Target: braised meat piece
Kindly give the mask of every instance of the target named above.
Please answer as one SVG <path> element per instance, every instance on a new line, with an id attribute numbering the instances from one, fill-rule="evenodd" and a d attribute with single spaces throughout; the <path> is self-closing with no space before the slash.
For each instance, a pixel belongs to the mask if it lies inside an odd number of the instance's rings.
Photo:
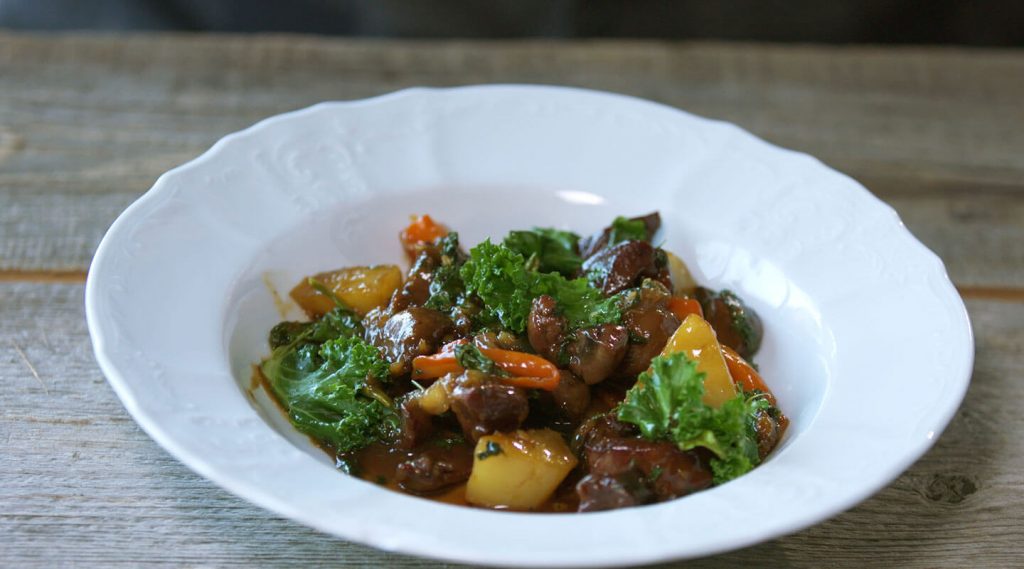
<path id="1" fill-rule="evenodd" d="M 435 272 L 440 264 L 439 254 L 435 248 L 427 248 L 421 252 L 412 266 L 402 287 L 395 292 L 389 303 L 387 312 L 391 314 L 397 313 L 410 307 L 421 306 L 427 301 L 430 295 L 429 289 Z"/>
<path id="2" fill-rule="evenodd" d="M 567 348 L 569 359 L 569 369 L 587 384 L 591 385 L 601 382 L 612 374 L 622 361 L 626 353 L 629 337 L 625 327 L 611 324 L 603 324 L 598 326 L 580 330 L 574 335 Z"/>
<path id="3" fill-rule="evenodd" d="M 650 365 L 651 360 L 661 352 L 669 339 L 679 326 L 681 320 L 669 310 L 666 303 L 671 296 L 667 288 L 654 281 L 646 281 L 640 291 L 638 300 L 623 313 L 623 325 L 629 334 L 629 345 L 618 372 L 619 376 L 635 376 L 646 370 Z"/>
<path id="4" fill-rule="evenodd" d="M 447 449 L 434 446 L 417 453 L 414 457 L 399 463 L 396 469 L 396 480 L 403 490 L 419 494 L 435 493 L 468 480 L 472 469 L 473 459 L 471 447 L 463 445 Z"/>
<path id="5" fill-rule="evenodd" d="M 621 423 L 609 413 L 595 419 L 583 427 L 577 437 L 583 458 L 590 472 L 576 487 L 581 499 L 581 511 L 590 511 L 630 499 L 636 504 L 673 499 L 711 486 L 713 477 L 705 451 L 681 451 L 676 444 L 665 441 L 651 441 L 630 433 L 631 429 Z"/>
<path id="6" fill-rule="evenodd" d="M 407 375 L 411 370 L 411 362 L 416 356 L 434 354 L 454 330 L 453 324 L 447 316 L 435 310 L 419 307 L 412 307 L 396 313 L 389 317 L 385 314 L 371 312 L 364 321 L 366 341 L 381 349 L 384 358 L 391 363 L 391 373 L 396 376 Z"/>
<path id="7" fill-rule="evenodd" d="M 617 476 L 613 475 L 596 475 L 590 474 L 582 478 L 576 485 L 576 490 L 579 500 L 578 512 L 585 512 L 601 511 L 640 505 L 653 501 L 653 495 L 636 472 L 628 472 Z"/>
<path id="8" fill-rule="evenodd" d="M 561 370 L 559 384 L 551 394 L 555 405 L 568 420 L 578 421 L 583 418 L 590 404 L 591 396 L 589 386 L 571 372 Z"/>
<path id="9" fill-rule="evenodd" d="M 580 254 L 582 259 L 587 259 L 599 251 L 607 246 L 613 228 L 610 226 L 589 236 L 582 238 L 579 243 Z M 660 215 L 656 212 L 647 215 L 633 218 L 630 221 L 643 221 L 647 232 L 646 237 L 646 241 L 651 241 L 661 225 Z"/>
<path id="10" fill-rule="evenodd" d="M 433 418 L 420 407 L 419 399 L 414 395 L 418 392 L 411 392 L 398 401 L 398 408 L 401 420 L 399 429 L 398 448 L 411 449 L 425 441 L 434 431 Z"/>
<path id="11" fill-rule="evenodd" d="M 757 414 L 755 420 L 755 430 L 757 439 L 759 458 L 763 461 L 767 456 L 777 445 L 784 434 L 789 423 L 789 419 L 776 409 L 770 409 L 768 410 L 760 410 Z"/>
<path id="12" fill-rule="evenodd" d="M 534 299 L 527 321 L 527 336 L 532 347 L 538 354 L 551 361 L 558 361 L 562 345 L 564 341 L 567 325 L 566 319 L 558 313 L 557 301 L 549 295 L 541 295 Z"/>
<path id="13" fill-rule="evenodd" d="M 626 241 L 610 247 L 603 249 L 583 262 L 582 271 L 607 297 L 636 286 L 646 277 L 661 281 L 667 286 L 671 286 L 666 256 L 646 241 Z"/>
<path id="14" fill-rule="evenodd" d="M 506 432 L 518 429 L 529 413 L 529 402 L 525 391 L 517 387 L 510 386 L 484 374 L 469 371 L 459 378 L 450 396 L 451 408 L 468 439 L 475 441 L 481 437 L 498 431 Z"/>
<path id="15" fill-rule="evenodd" d="M 749 361 L 760 347 L 763 335 L 763 325 L 758 315 L 748 307 L 733 292 L 726 290 L 716 292 L 699 286 L 696 291 L 696 297 L 702 307 L 705 318 L 713 328 L 720 342 L 736 351 L 740 356 Z"/>

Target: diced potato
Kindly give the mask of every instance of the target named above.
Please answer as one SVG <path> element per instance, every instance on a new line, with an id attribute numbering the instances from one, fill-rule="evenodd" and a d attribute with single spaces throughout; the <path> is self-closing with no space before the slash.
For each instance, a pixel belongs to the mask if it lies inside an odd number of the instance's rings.
<path id="1" fill-rule="evenodd" d="M 690 297 L 694 296 L 697 286 L 697 284 L 684 262 L 677 256 L 669 251 L 665 251 L 668 261 L 668 266 L 673 287 L 673 294 L 677 296 L 685 296 Z"/>
<path id="2" fill-rule="evenodd" d="M 737 392 L 723 356 L 721 347 L 710 324 L 698 315 L 689 314 L 668 341 L 661 355 L 668 355 L 680 352 L 686 353 L 690 359 L 697 361 L 697 369 L 705 374 L 704 387 L 705 385 L 704 403 L 713 407 L 717 407 L 736 396 Z"/>
<path id="3" fill-rule="evenodd" d="M 439 379 L 417 396 L 418 403 L 423 411 L 431 415 L 440 415 L 448 411 L 450 407 L 450 395 L 447 382 L 443 379 Z"/>
<path id="4" fill-rule="evenodd" d="M 350 267 L 314 275 L 312 278 L 322 284 L 348 306 L 361 316 L 387 303 L 394 292 L 402 283 L 402 274 L 400 269 L 393 265 L 380 265 L 369 267 Z M 309 279 L 305 279 L 289 292 L 294 301 L 312 318 L 321 316 L 335 307 L 334 300 L 319 292 L 309 283 Z"/>
<path id="5" fill-rule="evenodd" d="M 526 510 L 536 508 L 542 505 L 577 464 L 577 460 L 561 436 L 550 429 L 520 430 L 513 433 L 498 433 L 482 437 L 475 447 L 473 468 L 466 490 L 466 500 L 475 505 Z"/>

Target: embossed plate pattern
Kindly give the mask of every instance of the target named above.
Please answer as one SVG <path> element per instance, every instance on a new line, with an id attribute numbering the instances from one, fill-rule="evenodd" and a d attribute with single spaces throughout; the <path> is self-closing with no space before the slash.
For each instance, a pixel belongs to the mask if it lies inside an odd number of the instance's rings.
<path id="1" fill-rule="evenodd" d="M 757 543 L 811 525 L 850 507 L 887 484 L 929 448 L 953 415 L 968 385 L 974 346 L 966 312 L 939 259 L 911 236 L 894 212 L 854 181 L 808 156 L 774 147 L 736 127 L 637 99 L 582 90 L 533 86 L 480 86 L 445 90 L 415 89 L 363 101 L 328 103 L 272 118 L 225 138 L 199 158 L 167 173 L 110 227 L 91 266 L 86 293 L 87 316 L 98 362 L 130 414 L 157 442 L 192 469 L 240 497 L 325 532 L 388 550 L 465 562 L 523 566 L 621 565 L 700 556 Z M 766 342 L 757 360 L 793 423 L 780 448 L 757 470 L 728 484 L 669 503 L 604 513 L 535 515 L 459 508 L 395 493 L 336 472 L 327 457 L 295 432 L 249 381 L 250 366 L 266 353 L 265 334 L 279 318 L 269 287 L 286 288 L 306 273 L 351 264 L 401 260 L 395 234 L 409 213 L 429 212 L 458 229 L 467 244 L 522 226 L 553 225 L 583 232 L 597 229 L 615 215 L 653 211 L 663 213 L 665 247 L 681 255 L 699 280 L 717 288 L 732 288 L 751 303 L 766 322 Z"/>

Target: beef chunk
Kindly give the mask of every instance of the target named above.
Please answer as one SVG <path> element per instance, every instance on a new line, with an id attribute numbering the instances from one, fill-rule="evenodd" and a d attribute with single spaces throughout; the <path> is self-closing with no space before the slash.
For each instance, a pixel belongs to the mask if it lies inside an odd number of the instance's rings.
<path id="1" fill-rule="evenodd" d="M 569 357 L 569 369 L 583 380 L 586 384 L 591 385 L 601 382 L 613 373 L 625 356 L 628 342 L 628 334 L 626 328 L 616 325 L 604 324 L 578 331 L 574 336 L 567 349 Z"/>
<path id="2" fill-rule="evenodd" d="M 446 338 L 453 334 L 454 328 L 450 319 L 438 311 L 420 307 L 411 307 L 388 317 L 384 314 L 371 314 L 363 321 L 366 328 L 366 340 L 382 350 L 384 358 L 392 363 L 391 368 L 392 374 L 398 376 L 408 374 L 411 369 L 411 361 L 417 356 L 435 353 Z"/>
<path id="3" fill-rule="evenodd" d="M 596 418 L 579 429 L 576 440 L 590 474 L 576 487 L 581 499 L 581 511 L 619 507 L 614 504 L 632 505 L 672 499 L 712 486 L 712 479 L 708 454 L 702 450 L 682 451 L 674 443 L 663 441 L 651 441 L 639 437 L 632 428 L 619 422 L 610 413 Z"/>
<path id="4" fill-rule="evenodd" d="M 649 367 L 651 360 L 661 352 L 669 339 L 679 326 L 680 320 L 668 308 L 666 303 L 670 296 L 669 291 L 659 283 L 647 281 L 640 291 L 638 301 L 623 313 L 623 324 L 629 335 L 629 345 L 618 372 L 620 376 L 633 377 L 644 371 Z"/>
<path id="5" fill-rule="evenodd" d="M 637 438 L 608 437 L 591 442 L 586 448 L 586 460 L 592 474 L 617 476 L 632 472 L 638 473 L 658 501 L 673 499 L 709 487 L 712 482 L 712 473 L 704 454 L 699 451 L 681 451 L 675 443 L 664 441 L 653 441 Z"/>
<path id="6" fill-rule="evenodd" d="M 558 314 L 558 308 L 556 300 L 548 295 L 541 295 L 533 300 L 527 323 L 527 334 L 530 344 L 537 353 L 552 361 L 557 361 L 565 336 L 567 325 L 566 319 Z"/>
<path id="7" fill-rule="evenodd" d="M 646 278 L 653 278 L 671 287 L 671 282 L 667 265 L 667 259 L 664 254 L 645 241 L 626 241 L 600 251 L 589 258 L 583 263 L 582 272 L 608 296 L 639 285 Z"/>
<path id="8" fill-rule="evenodd" d="M 474 441 L 485 435 L 500 431 L 511 431 L 517 429 L 526 418 L 529 412 L 529 403 L 526 394 L 522 389 L 504 384 L 497 380 L 486 376 L 479 380 L 481 373 L 468 372 L 460 380 L 451 395 L 451 407 L 467 438 Z"/>
<path id="9" fill-rule="evenodd" d="M 757 438 L 758 450 L 760 459 L 763 460 L 772 452 L 779 442 L 784 434 L 789 422 L 788 418 L 776 409 L 760 410 L 755 417 L 755 430 Z"/>
<path id="10" fill-rule="evenodd" d="M 628 473 L 618 476 L 589 474 L 580 480 L 576 486 L 576 491 L 579 498 L 578 512 L 588 512 L 609 510 L 640 505 L 650 502 L 652 497 L 650 492 L 635 473 Z"/>
<path id="11" fill-rule="evenodd" d="M 599 251 L 607 246 L 610 236 L 612 228 L 610 226 L 591 235 L 580 240 L 579 245 L 580 254 L 582 259 L 586 259 L 592 256 Z M 656 212 L 643 216 L 630 219 L 634 221 L 639 220 L 644 222 L 647 231 L 646 240 L 651 241 L 661 225 L 660 215 Z"/>
<path id="12" fill-rule="evenodd" d="M 471 447 L 461 445 L 450 449 L 436 448 L 429 448 L 417 453 L 413 457 L 398 464 L 396 471 L 396 478 L 399 485 L 403 490 L 419 494 L 434 493 L 468 480 L 472 469 L 473 460 Z"/>
<path id="13" fill-rule="evenodd" d="M 398 444 L 399 448 L 411 449 L 425 441 L 434 431 L 433 418 L 420 407 L 418 398 L 407 395 L 397 402 L 401 421 L 399 431 L 399 439 Z"/>
<path id="14" fill-rule="evenodd" d="M 705 318 L 713 328 L 720 342 L 736 351 L 740 356 L 749 361 L 760 347 L 763 335 L 763 325 L 757 314 L 743 303 L 735 294 L 727 290 L 716 292 L 699 286 L 696 292 L 696 296 L 702 307 Z"/>
<path id="15" fill-rule="evenodd" d="M 411 307 L 421 306 L 429 299 L 430 293 L 429 289 L 434 273 L 440 265 L 439 254 L 434 247 L 421 252 L 412 266 L 402 287 L 395 292 L 390 301 L 387 312 L 392 315 Z"/>
<path id="16" fill-rule="evenodd" d="M 561 369 L 559 384 L 551 394 L 556 406 L 564 416 L 572 421 L 578 421 L 583 418 L 590 404 L 590 387 L 573 374 Z"/>

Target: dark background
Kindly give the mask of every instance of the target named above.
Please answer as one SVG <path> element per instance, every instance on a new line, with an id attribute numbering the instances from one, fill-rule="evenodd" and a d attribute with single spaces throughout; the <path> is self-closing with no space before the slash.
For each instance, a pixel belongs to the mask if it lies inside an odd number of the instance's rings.
<path id="1" fill-rule="evenodd" d="M 289 32 L 359 36 L 437 38 L 441 37 L 488 38 L 537 37 L 571 38 L 590 37 L 745 40 L 790 42 L 951 44 L 989 46 L 1024 46 L 1024 0 L 923 0 L 403 0 L 0 0 L 0 28 L 31 30 L 154 30 L 248 32 Z"/>

